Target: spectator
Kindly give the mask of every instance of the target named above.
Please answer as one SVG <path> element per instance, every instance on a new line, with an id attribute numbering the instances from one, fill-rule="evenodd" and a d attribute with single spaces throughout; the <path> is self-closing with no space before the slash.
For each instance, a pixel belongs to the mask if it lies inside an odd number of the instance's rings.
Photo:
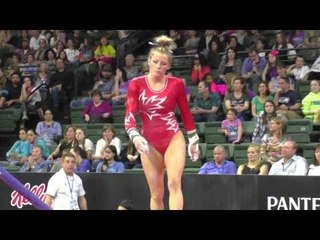
<path id="1" fill-rule="evenodd" d="M 311 120 L 315 123 L 320 123 L 320 85 L 319 80 L 312 80 L 310 84 L 310 91 L 308 95 L 302 100 L 302 108 L 303 114 L 306 116 L 304 117 Z"/>
<path id="2" fill-rule="evenodd" d="M 75 175 L 74 171 L 76 164 L 75 157 L 70 153 L 66 154 L 62 157 L 62 169 L 58 172 L 53 175 L 49 180 L 46 193 L 45 203 L 54 210 L 87 210 L 87 202 L 85 196 L 85 192 L 81 178 L 76 174 Z"/>
<path id="3" fill-rule="evenodd" d="M 273 50 L 270 51 L 268 55 L 268 62 L 264 69 L 262 73 L 262 80 L 265 82 L 269 83 L 272 78 L 276 78 L 278 75 L 277 69 L 278 59 L 278 51 L 277 51 L 273 49 Z"/>
<path id="4" fill-rule="evenodd" d="M 64 50 L 66 54 L 66 56 L 68 60 L 68 62 L 72 63 L 76 63 L 79 62 L 79 57 L 80 53 L 78 49 L 75 48 L 74 44 L 72 39 L 69 39 L 67 42 L 67 44 L 68 48 L 64 49 Z"/>
<path id="5" fill-rule="evenodd" d="M 274 102 L 272 100 L 268 100 L 264 103 L 263 108 L 264 109 L 263 113 L 257 116 L 256 126 L 254 132 L 253 131 L 252 142 L 260 145 L 262 137 L 267 133 L 269 124 L 271 119 L 274 117 L 276 117 L 276 110 Z"/>
<path id="6" fill-rule="evenodd" d="M 246 51 L 245 50 L 245 48 L 239 43 L 238 38 L 238 37 L 234 35 L 235 34 L 237 33 L 235 31 L 233 35 L 232 33 L 229 37 L 228 40 L 228 48 L 231 47 L 237 52 L 241 52 L 239 57 L 243 58 L 242 57 L 246 54 L 242 52 Z"/>
<path id="7" fill-rule="evenodd" d="M 320 144 L 317 144 L 315 148 L 314 159 L 314 163 L 309 166 L 309 168 L 308 175 L 311 176 L 320 176 Z"/>
<path id="8" fill-rule="evenodd" d="M 247 151 L 248 162 L 239 166 L 237 172 L 238 175 L 253 174 L 264 175 L 268 175 L 268 173 L 271 167 L 271 163 L 267 161 L 263 161 L 261 160 L 260 151 L 260 145 L 252 144 L 250 144 Z"/>
<path id="9" fill-rule="evenodd" d="M 52 100 L 53 110 L 57 112 L 60 105 L 60 100 L 63 89 L 65 91 L 69 99 L 71 98 L 71 92 L 73 84 L 73 74 L 70 73 L 72 72 L 67 72 L 65 69 L 65 65 L 62 59 L 57 59 L 56 63 L 56 67 L 57 71 L 51 76 L 49 87 L 50 92 L 52 95 Z"/>
<path id="10" fill-rule="evenodd" d="M 114 79 L 114 95 L 111 100 L 112 100 L 112 105 L 124 105 L 126 100 L 128 89 L 128 87 L 131 81 L 131 78 L 129 81 L 126 74 L 128 73 L 123 69 L 117 69 L 116 71 L 116 75 Z"/>
<path id="11" fill-rule="evenodd" d="M 60 40 L 58 40 L 54 48 L 53 49 L 55 52 L 58 60 L 59 57 L 60 59 L 59 55 L 60 57 L 60 52 L 62 52 L 65 48 L 65 42 Z"/>
<path id="12" fill-rule="evenodd" d="M 226 137 L 228 143 L 236 144 L 241 142 L 243 131 L 241 120 L 236 117 L 237 116 L 237 112 L 235 109 L 231 108 L 227 110 L 226 115 L 226 119 L 222 121 L 221 125 L 222 131 L 222 132 Z"/>
<path id="13" fill-rule="evenodd" d="M 126 72 L 127 79 L 130 80 L 138 76 L 139 70 L 138 66 L 135 66 L 135 58 L 133 54 L 127 54 L 125 58 L 125 65 L 124 69 Z"/>
<path id="14" fill-rule="evenodd" d="M 23 121 L 28 120 L 28 114 L 35 111 L 37 112 L 40 119 L 42 120 L 43 118 L 43 111 L 41 107 L 41 96 L 39 90 L 34 87 L 34 83 L 32 81 L 30 77 L 24 77 L 21 92 L 20 98 L 22 113 L 23 114 L 22 119 Z"/>
<path id="15" fill-rule="evenodd" d="M 47 47 L 47 43 L 46 39 L 40 39 L 39 42 L 39 48 L 35 51 L 34 56 L 34 58 L 36 62 L 40 62 L 45 60 L 45 54 L 48 48 Z"/>
<path id="16" fill-rule="evenodd" d="M 76 166 L 74 170 L 75 173 L 83 173 L 90 172 L 91 168 L 91 166 L 90 162 L 87 158 L 87 152 L 81 148 L 77 145 L 74 145 L 70 150 L 69 152 L 75 157 L 76 162 Z M 54 163 L 50 171 L 51 172 L 57 172 L 61 169 L 62 165 L 61 166 L 61 161 L 58 161 Z"/>
<path id="17" fill-rule="evenodd" d="M 92 141 L 88 138 L 87 137 L 85 132 L 83 128 L 79 127 L 77 127 L 75 133 L 75 138 L 78 144 L 77 145 L 87 153 L 86 156 L 87 159 L 92 160 L 93 150 L 94 152 L 94 146 Z"/>
<path id="18" fill-rule="evenodd" d="M 277 116 L 272 118 L 269 125 L 269 133 L 267 133 L 262 137 L 261 142 L 261 156 L 263 160 L 269 161 L 272 163 L 277 162 L 281 157 L 281 149 L 283 144 L 287 139 L 287 121 L 285 118 Z"/>
<path id="19" fill-rule="evenodd" d="M 227 93 L 224 100 L 225 108 L 228 109 L 232 108 L 236 110 L 237 116 L 240 120 L 247 121 L 251 119 L 251 113 L 249 110 L 250 104 L 250 100 L 248 96 L 246 90 L 245 81 L 242 77 L 238 77 L 234 79 L 233 84 L 233 92 Z"/>
<path id="20" fill-rule="evenodd" d="M 97 81 L 95 83 L 91 92 L 94 90 L 98 90 L 102 93 L 102 97 L 104 100 L 111 101 L 112 97 L 115 96 L 114 87 L 114 77 L 112 74 L 112 69 L 110 64 L 104 64 L 102 68 L 99 75 L 100 75 L 100 79 Z"/>
<path id="21" fill-rule="evenodd" d="M 48 48 L 50 49 L 47 49 L 45 53 L 45 58 L 44 58 L 46 65 L 47 63 L 47 69 L 48 67 L 51 71 L 55 70 L 56 61 L 57 57 L 55 52 L 52 48 Z"/>
<path id="22" fill-rule="evenodd" d="M 225 55 L 220 62 L 218 70 L 219 75 L 220 79 L 222 79 L 227 85 L 227 81 L 226 76 L 228 73 L 233 73 L 239 75 L 241 74 L 242 65 L 242 61 L 241 60 L 237 58 L 237 53 L 235 49 L 231 47 L 227 48 Z"/>
<path id="23" fill-rule="evenodd" d="M 279 82 L 280 78 L 284 77 L 289 79 L 289 88 L 292 90 L 296 89 L 295 88 L 295 82 L 293 78 L 287 76 L 287 69 L 285 65 L 281 62 L 278 62 L 276 65 L 277 75 L 276 77 L 272 77 L 269 82 L 268 87 L 271 95 L 275 95 L 278 90 L 279 92 Z"/>
<path id="24" fill-rule="evenodd" d="M 36 127 L 36 132 L 38 136 L 45 140 L 46 144 L 49 146 L 56 145 L 55 140 L 61 136 L 62 138 L 62 128 L 60 123 L 56 121 L 53 121 L 53 114 L 51 110 L 47 108 L 44 112 L 44 121 L 39 121 Z"/>
<path id="25" fill-rule="evenodd" d="M 178 30 L 169 30 L 169 37 L 173 39 L 173 40 L 177 46 L 177 48 L 173 50 L 173 54 L 176 55 L 183 55 L 184 53 L 183 45 L 184 45 L 183 39 L 181 37 L 180 31 Z"/>
<path id="26" fill-rule="evenodd" d="M 117 155 L 120 156 L 122 144 L 120 138 L 118 138 L 115 130 L 113 126 L 109 124 L 106 124 L 103 129 L 102 132 L 102 138 L 97 141 L 96 147 L 95 154 L 92 156 L 94 160 L 92 166 L 92 171 L 95 171 L 98 164 L 103 161 L 104 157 L 104 148 L 109 145 L 111 145 L 115 146 L 117 151 Z"/>
<path id="27" fill-rule="evenodd" d="M 191 110 L 195 122 L 201 122 L 205 121 L 208 122 L 212 122 L 216 120 L 217 118 L 217 112 L 220 107 L 221 102 L 220 99 L 219 95 L 216 93 L 210 93 L 209 88 L 209 83 L 208 83 L 204 81 L 200 81 L 198 85 L 198 95 L 195 97 L 194 102 L 194 106 Z"/>
<path id="28" fill-rule="evenodd" d="M 295 82 L 302 81 L 306 81 L 306 77 L 308 73 L 310 70 L 308 66 L 306 65 L 305 64 L 305 58 L 302 56 L 297 56 L 295 60 L 295 64 L 291 65 L 287 70 L 287 75 L 289 76 L 293 76 L 295 81 Z"/>
<path id="29" fill-rule="evenodd" d="M 204 55 L 200 54 L 201 55 L 197 54 L 194 57 L 193 62 L 191 76 L 192 85 L 196 85 L 201 81 L 203 80 L 205 75 L 209 73 L 211 73 L 211 71 L 210 67 L 206 65 Z"/>
<path id="30" fill-rule="evenodd" d="M 86 123 L 100 123 L 113 122 L 112 114 L 112 110 L 110 104 L 106 102 L 106 101 L 102 99 L 102 95 L 100 91 L 98 90 L 93 90 L 91 94 L 92 100 L 93 101 L 89 102 L 82 112 L 82 115 Z"/>
<path id="31" fill-rule="evenodd" d="M 218 70 L 220 64 L 221 58 L 219 53 L 220 51 L 219 47 L 219 43 L 217 41 L 213 40 L 209 42 L 209 50 L 207 54 L 207 62 L 209 66 L 212 70 Z"/>
<path id="32" fill-rule="evenodd" d="M 247 81 L 249 83 L 250 89 L 254 89 L 258 82 L 262 81 L 262 74 L 267 64 L 267 62 L 264 58 L 260 58 L 258 54 L 258 50 L 256 49 L 250 49 L 248 52 L 249 57 L 246 58 L 243 63 L 242 72 L 242 77 L 244 77 Z"/>
<path id="33" fill-rule="evenodd" d="M 63 152 L 65 151 L 69 151 L 73 146 L 77 144 L 77 143 L 75 139 L 75 128 L 72 126 L 67 126 L 64 132 L 64 137 L 60 142 L 60 143 L 57 147 L 51 154 L 47 159 L 50 160 L 52 160 L 56 158 L 61 158 Z"/>
<path id="34" fill-rule="evenodd" d="M 220 51 L 220 41 L 218 36 L 216 30 L 205 30 L 204 36 L 200 37 L 198 45 L 198 49 L 197 49 L 199 53 L 203 53 L 205 56 L 209 52 L 211 48 L 210 43 L 212 43 L 214 41 L 217 43 L 218 51 Z"/>
<path id="35" fill-rule="evenodd" d="M 255 46 L 258 51 L 258 54 L 260 58 L 265 58 L 266 56 L 266 49 L 268 49 L 266 40 L 260 37 L 256 40 Z"/>
<path id="36" fill-rule="evenodd" d="M 210 175 L 217 174 L 228 175 L 232 175 L 236 174 L 236 166 L 234 162 L 227 160 L 226 159 L 226 155 L 224 146 L 220 145 L 217 145 L 213 150 L 214 161 L 209 161 L 202 166 L 199 171 L 198 174 L 206 174 Z"/>
<path id="37" fill-rule="evenodd" d="M 105 147 L 104 152 L 104 157 L 103 162 L 100 162 L 97 166 L 96 172 L 101 173 L 101 172 L 112 173 L 124 173 L 125 168 L 123 163 L 118 161 L 118 157 L 116 147 L 112 145 L 109 145 Z"/>
<path id="38" fill-rule="evenodd" d="M 142 168 L 140 155 L 132 141 L 130 140 L 126 148 L 120 152 L 125 154 L 121 158 L 121 162 L 123 162 L 126 170 L 127 169 Z"/>
<path id="39" fill-rule="evenodd" d="M 297 91 L 293 90 L 290 90 L 290 81 L 288 78 L 284 77 L 280 77 L 279 80 L 279 89 L 276 93 L 274 99 L 275 104 L 277 109 L 277 114 L 282 114 L 280 115 L 284 116 L 290 120 L 291 119 L 297 119 L 302 118 L 301 113 L 301 99 L 300 95 Z"/>
<path id="40" fill-rule="evenodd" d="M 213 76 L 211 73 L 209 73 L 204 76 L 203 81 L 207 82 L 209 85 L 210 94 L 211 93 L 216 93 L 220 95 L 221 96 L 219 97 L 224 96 L 225 92 L 220 92 Z"/>
<path id="41" fill-rule="evenodd" d="M 41 152 L 45 160 L 46 159 L 47 159 L 50 154 L 50 150 L 45 141 L 37 135 L 33 129 L 29 129 L 27 132 L 27 136 L 30 143 L 30 148 L 29 152 L 31 153 L 33 147 L 36 146 L 40 146 L 42 151 Z"/>
<path id="42" fill-rule="evenodd" d="M 36 146 L 33 146 L 31 156 L 29 156 L 27 161 L 24 164 L 19 170 L 19 172 L 47 172 L 48 170 L 48 166 L 50 162 L 44 160 L 44 157 L 42 153 L 42 147 L 38 145 L 34 145 Z"/>
<path id="43" fill-rule="evenodd" d="M 184 46 L 185 50 L 185 54 L 195 54 L 197 51 L 198 46 L 200 38 L 196 35 L 198 34 L 196 30 L 188 30 L 188 39 L 185 41 Z"/>
<path id="44" fill-rule="evenodd" d="M 297 143 L 292 140 L 288 140 L 283 144 L 281 152 L 282 156 L 282 157 L 279 161 L 274 163 L 271 168 L 269 172 L 269 175 L 298 175 L 302 176 L 307 175 L 308 169 L 308 165 L 307 160 L 303 157 L 296 155 L 297 147 Z"/>
<path id="45" fill-rule="evenodd" d="M 15 108 L 19 108 L 20 106 L 20 97 L 21 93 L 22 85 L 20 82 L 20 77 L 18 73 L 14 72 L 10 77 L 11 82 L 9 83 L 7 83 L 6 92 L 2 94 L 2 95 L 0 98 L 0 109 L 8 108 L 12 107 Z"/>
<path id="46" fill-rule="evenodd" d="M 273 96 L 270 95 L 266 82 L 259 82 L 258 85 L 258 89 L 257 94 L 251 101 L 251 111 L 253 118 L 252 120 L 256 120 L 258 116 L 262 114 L 264 111 L 264 105 L 267 100 L 273 100 Z"/>
<path id="47" fill-rule="evenodd" d="M 41 62 L 39 66 L 38 72 L 33 74 L 34 86 L 37 87 L 41 85 L 42 85 L 39 89 L 40 94 L 41 98 L 41 105 L 43 108 L 47 108 L 49 106 L 48 99 L 49 101 L 49 96 L 48 92 L 49 90 L 48 85 L 49 87 L 51 77 L 51 73 L 48 70 L 48 64 L 44 62 Z"/>
<path id="48" fill-rule="evenodd" d="M 276 36 L 276 44 L 271 48 L 278 50 L 279 52 L 279 59 L 280 61 L 284 61 L 293 60 L 296 56 L 296 51 L 294 50 L 287 50 L 290 49 L 294 49 L 294 46 L 290 43 L 287 42 L 287 37 L 284 32 L 280 31 L 282 32 L 277 33 Z"/>
<path id="49" fill-rule="evenodd" d="M 54 48 L 58 45 L 59 41 L 64 44 L 65 42 L 65 33 L 63 31 L 59 30 L 53 30 L 53 34 L 52 35 L 49 39 L 50 45 L 50 47 Z"/>
<path id="50" fill-rule="evenodd" d="M 27 138 L 27 134 L 26 129 L 21 128 L 19 131 L 19 140 L 16 141 L 6 154 L 7 160 L 9 163 L 9 165 L 13 165 L 14 166 L 19 165 L 27 161 L 27 157 L 29 156 L 30 148 L 30 143 Z"/>
<path id="51" fill-rule="evenodd" d="M 19 54 L 21 61 L 21 63 L 26 63 L 27 61 L 27 56 L 30 54 L 34 55 L 34 51 L 29 48 L 29 39 L 27 38 L 23 38 L 22 40 L 22 44 L 21 49 L 17 49 L 16 52 L 18 54 Z"/>
<path id="52" fill-rule="evenodd" d="M 100 39 L 100 43 L 98 47 L 95 49 L 94 54 L 95 60 L 98 64 L 99 68 L 101 69 L 102 66 L 107 63 L 110 64 L 111 64 L 116 55 L 116 51 L 112 45 L 108 43 L 108 37 L 106 36 L 102 36 Z"/>

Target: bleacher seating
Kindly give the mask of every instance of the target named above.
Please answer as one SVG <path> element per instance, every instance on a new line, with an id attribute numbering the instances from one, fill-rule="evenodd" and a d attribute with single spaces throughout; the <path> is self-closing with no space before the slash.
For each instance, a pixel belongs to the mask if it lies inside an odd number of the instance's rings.
<path id="1" fill-rule="evenodd" d="M 13 109 L 9 109 L 1 110 L 0 113 L 0 132 L 11 133 L 12 133 L 16 132 L 18 121 L 20 118 L 21 110 L 12 108 Z"/>
<path id="2" fill-rule="evenodd" d="M 221 126 L 221 122 L 208 122 L 204 123 L 205 134 L 204 135 L 204 139 L 207 144 L 222 143 L 226 143 L 226 137 L 220 132 Z"/>
<path id="3" fill-rule="evenodd" d="M 299 81 L 298 84 L 298 91 L 300 94 L 301 99 L 302 99 L 307 95 L 309 94 L 310 90 L 310 82 L 308 81 Z"/>
<path id="4" fill-rule="evenodd" d="M 201 146 L 201 150 L 205 152 L 205 156 L 202 159 L 202 163 L 213 158 L 212 153 L 213 147 L 218 144 L 223 144 L 226 148 L 228 158 L 234 159 L 237 165 L 243 162 L 247 157 L 247 147 L 251 139 L 255 126 L 255 121 L 243 122 L 243 135 L 244 143 L 235 145 L 231 144 L 226 144 L 226 137 L 220 132 L 221 122 L 201 123 L 196 123 L 196 128 L 200 138 Z M 310 163 L 313 159 L 315 144 L 319 141 L 320 131 L 320 127 L 305 119 L 299 120 L 290 120 L 288 123 L 288 136 L 297 142 L 302 149 L 302 153 Z M 172 62 L 170 71 L 173 75 L 185 78 L 187 84 L 192 90 L 192 95 L 195 96 L 198 92 L 198 86 L 191 86 L 191 68 L 193 55 L 182 55 L 180 56 L 174 56 Z M 104 124 L 85 124 L 81 115 L 82 107 L 80 108 L 72 108 L 69 116 L 72 124 L 76 126 L 80 126 L 86 130 L 88 136 L 94 143 L 101 138 Z M 9 109 L 4 111 L 0 110 L 0 133 L 5 132 L 16 133 L 20 114 L 20 109 Z M 124 129 L 125 105 L 112 105 L 113 113 L 113 125 L 117 131 L 117 135 L 125 145 L 128 141 L 128 137 Z M 299 81 L 297 87 L 302 99 L 310 92 L 310 81 Z M 77 74 L 78 66 L 70 64 L 66 66 L 66 70 L 74 73 L 75 98 L 77 96 Z M 39 64 L 34 64 L 29 66 L 20 65 L 20 70 L 23 76 L 27 74 L 31 71 L 35 71 Z M 187 157 L 186 168 L 191 169 L 199 167 L 199 162 L 193 163 Z M 140 67 L 142 63 L 146 61 L 147 55 L 136 57 L 136 65 Z M 216 69 L 213 76 L 218 77 Z M 141 122 L 139 117 L 137 117 L 137 123 Z M 189 106 L 191 108 L 194 104 L 191 102 Z M 179 128 L 184 129 L 181 123 Z M 187 141 L 186 134 L 184 130 L 184 135 Z M 310 63 L 315 59 L 309 59 Z M 314 136 L 318 130 L 317 136 Z M 114 40 L 110 39 L 111 43 Z"/>
<path id="5" fill-rule="evenodd" d="M 242 164 L 247 162 L 247 150 L 249 145 L 248 143 L 245 143 L 241 144 L 235 144 L 234 147 L 234 161 L 237 167 L 238 166 Z"/>

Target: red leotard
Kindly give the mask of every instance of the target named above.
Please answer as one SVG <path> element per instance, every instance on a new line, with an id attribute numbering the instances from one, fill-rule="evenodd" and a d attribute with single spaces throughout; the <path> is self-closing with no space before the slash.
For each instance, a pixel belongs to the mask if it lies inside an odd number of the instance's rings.
<path id="1" fill-rule="evenodd" d="M 141 135 L 154 147 L 162 154 L 164 154 L 172 138 L 179 130 L 179 126 L 176 119 L 175 114 L 176 105 L 178 104 L 186 131 L 190 131 L 195 129 L 195 127 L 186 97 L 185 92 L 185 86 L 181 79 L 174 77 L 167 77 L 165 85 L 163 89 L 159 91 L 152 90 L 147 81 L 147 77 L 145 76 L 134 78 L 129 85 L 126 105 L 125 128 L 128 133 L 133 129 L 137 129 L 135 117 L 138 112 L 139 112 L 142 124 Z"/>

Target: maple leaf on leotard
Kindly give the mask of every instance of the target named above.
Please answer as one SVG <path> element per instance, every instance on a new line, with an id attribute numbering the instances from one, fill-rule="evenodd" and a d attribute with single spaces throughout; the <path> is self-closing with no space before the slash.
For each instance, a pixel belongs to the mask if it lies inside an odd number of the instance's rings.
<path id="1" fill-rule="evenodd" d="M 141 112 L 147 115 L 150 120 L 152 120 L 153 117 L 158 116 L 162 116 L 156 111 L 165 107 L 162 105 L 161 105 L 167 98 L 166 96 L 162 98 L 158 98 L 157 94 L 147 98 L 145 90 L 140 94 L 139 99 L 139 100 L 143 106 L 143 109 L 141 109 Z"/>

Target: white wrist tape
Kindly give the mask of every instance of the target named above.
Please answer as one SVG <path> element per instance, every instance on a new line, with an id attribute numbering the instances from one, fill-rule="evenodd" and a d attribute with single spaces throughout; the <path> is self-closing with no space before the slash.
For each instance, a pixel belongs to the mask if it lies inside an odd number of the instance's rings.
<path id="1" fill-rule="evenodd" d="M 199 138 L 197 134 L 195 132 L 194 136 L 193 134 L 189 134 L 192 136 L 190 137 L 188 137 L 189 143 L 190 144 L 194 144 L 199 142 Z"/>
<path id="2" fill-rule="evenodd" d="M 133 141 L 134 137 L 139 136 L 141 136 L 137 130 L 136 129 L 132 129 L 131 131 L 130 129 L 128 136 L 129 134 L 129 138 Z"/>
<path id="3" fill-rule="evenodd" d="M 189 141 L 188 148 L 188 154 L 192 160 L 193 161 L 194 161 L 198 160 L 199 156 L 199 138 L 196 132 L 195 133 L 189 134 L 188 137 Z M 197 153 L 192 154 L 191 149 L 193 144 L 194 146 L 195 144 L 195 150 Z"/>

